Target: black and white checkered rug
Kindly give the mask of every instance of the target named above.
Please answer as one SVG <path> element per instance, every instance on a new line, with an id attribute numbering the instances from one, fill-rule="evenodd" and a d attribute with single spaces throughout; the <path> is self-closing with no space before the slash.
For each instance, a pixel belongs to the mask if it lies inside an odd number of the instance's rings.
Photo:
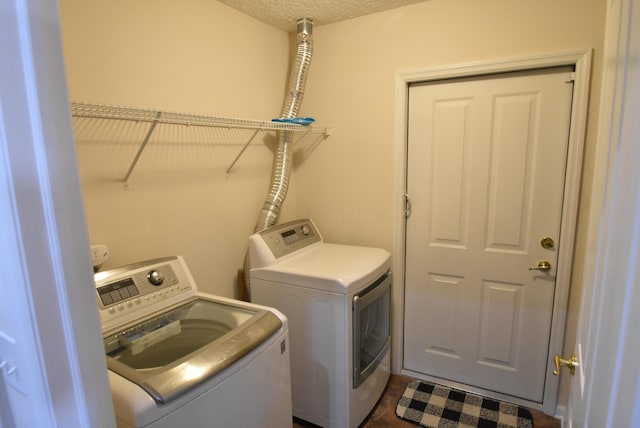
<path id="1" fill-rule="evenodd" d="M 409 383 L 405 390 L 396 407 L 396 416 L 424 427 L 438 428 L 533 428 L 533 419 L 531 413 L 526 409 L 516 405 L 491 399 L 423 381 L 416 380 Z"/>

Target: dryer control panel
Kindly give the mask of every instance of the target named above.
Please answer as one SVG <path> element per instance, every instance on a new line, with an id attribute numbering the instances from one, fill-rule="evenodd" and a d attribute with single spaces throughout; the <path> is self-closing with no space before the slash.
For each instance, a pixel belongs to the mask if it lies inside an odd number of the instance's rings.
<path id="1" fill-rule="evenodd" d="M 302 220 L 296 220 L 271 227 L 259 233 L 260 236 L 276 259 L 323 240 L 311 219 L 304 219 Z"/>

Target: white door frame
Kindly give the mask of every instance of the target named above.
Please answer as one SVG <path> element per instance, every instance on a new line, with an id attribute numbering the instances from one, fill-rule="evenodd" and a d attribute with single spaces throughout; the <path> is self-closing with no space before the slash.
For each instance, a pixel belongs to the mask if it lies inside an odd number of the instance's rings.
<path id="1" fill-rule="evenodd" d="M 0 4 L 1 45 L 5 63 L 0 68 L 0 227 L 2 231 L 0 246 L 0 271 L 2 275 L 0 310 L 0 427 L 9 428 L 16 426 L 100 428 L 115 427 L 99 318 L 96 308 L 93 275 L 76 161 L 59 26 L 58 4 L 56 0 L 3 0 Z"/>
<path id="2" fill-rule="evenodd" d="M 608 1 L 603 62 L 602 86 L 591 200 L 587 243 L 587 260 L 583 269 L 584 280 L 575 348 L 580 364 L 571 380 L 571 387 L 564 426 L 578 428 L 588 424 L 595 427 L 640 427 L 640 337 L 637 333 L 637 327 L 640 323 L 640 280 L 637 275 L 640 264 L 640 172 L 637 167 L 640 156 L 640 126 L 637 120 L 637 112 L 640 108 L 640 64 L 636 56 L 640 49 L 640 10 L 633 0 Z"/>
<path id="3" fill-rule="evenodd" d="M 588 98 L 592 52 L 590 49 L 519 58 L 497 60 L 398 72 L 395 83 L 394 194 L 394 252 L 393 268 L 394 272 L 392 340 L 392 370 L 399 374 L 403 369 L 403 338 L 405 241 L 405 202 L 406 178 L 408 85 L 412 83 L 534 69 L 570 65 L 575 66 L 574 90 L 569 137 L 565 192 L 562 215 L 562 242 L 559 253 L 550 342 L 550 355 L 561 354 L 565 327 L 577 216 L 587 115 Z M 558 376 L 546 376 L 542 410 L 548 414 L 556 414 Z M 553 360 L 549 358 L 547 374 L 553 371 Z"/>

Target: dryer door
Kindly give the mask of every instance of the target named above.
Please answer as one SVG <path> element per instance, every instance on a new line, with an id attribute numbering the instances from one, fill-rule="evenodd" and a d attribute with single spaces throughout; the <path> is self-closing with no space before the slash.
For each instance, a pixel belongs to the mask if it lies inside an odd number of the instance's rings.
<path id="1" fill-rule="evenodd" d="M 370 374 L 374 371 L 385 354 L 390 344 L 391 274 L 389 270 L 368 288 L 354 297 L 352 305 L 353 313 L 353 388 L 356 388 L 365 381 Z"/>

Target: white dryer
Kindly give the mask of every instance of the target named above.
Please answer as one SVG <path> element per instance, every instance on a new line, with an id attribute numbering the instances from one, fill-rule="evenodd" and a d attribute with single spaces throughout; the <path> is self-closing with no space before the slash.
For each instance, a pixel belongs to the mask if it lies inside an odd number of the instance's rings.
<path id="1" fill-rule="evenodd" d="M 390 254 L 383 249 L 325 243 L 312 220 L 305 219 L 274 226 L 254 235 L 249 238 L 250 276 L 250 292 L 252 302 L 277 308 L 289 318 L 291 358 L 293 416 L 323 427 L 354 428 L 361 424 L 371 411 L 382 394 L 390 375 L 390 314 L 391 290 Z"/>
<path id="2" fill-rule="evenodd" d="M 198 427 L 240 428 L 253 427 L 291 427 L 292 421 L 287 319 L 278 310 L 198 292 L 196 284 L 181 256 L 148 261 L 95 274 L 96 293 L 102 326 L 108 373 L 118 428 L 147 427 L 153 428 Z"/>

